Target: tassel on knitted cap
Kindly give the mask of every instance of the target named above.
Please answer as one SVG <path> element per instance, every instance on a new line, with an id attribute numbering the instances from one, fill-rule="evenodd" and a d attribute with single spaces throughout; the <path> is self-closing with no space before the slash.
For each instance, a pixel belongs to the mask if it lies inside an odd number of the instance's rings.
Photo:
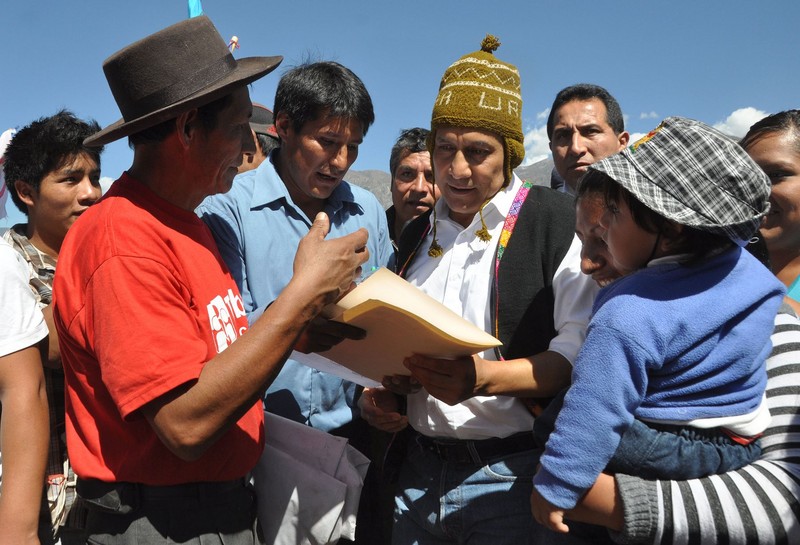
<path id="1" fill-rule="evenodd" d="M 480 50 L 463 56 L 447 68 L 442 78 L 431 117 L 431 132 L 428 138 L 428 148 L 432 154 L 436 130 L 440 126 L 466 127 L 495 133 L 503 139 L 505 156 L 504 173 L 507 183 L 511 182 L 513 169 L 520 165 L 524 157 L 524 138 L 521 121 L 522 103 L 519 72 L 515 66 L 499 60 L 493 54 L 501 44 L 497 37 L 487 34 L 482 41 Z"/>
<path id="2" fill-rule="evenodd" d="M 481 43 L 481 51 L 492 53 L 498 49 L 501 43 L 496 37 L 488 33 Z"/>
<path id="3" fill-rule="evenodd" d="M 475 234 L 481 241 L 486 242 L 490 241 L 492 237 L 489 232 L 482 214 L 484 207 L 489 203 L 491 198 L 483 203 L 479 211 L 479 215 L 481 224 L 481 228 L 475 231 Z"/>

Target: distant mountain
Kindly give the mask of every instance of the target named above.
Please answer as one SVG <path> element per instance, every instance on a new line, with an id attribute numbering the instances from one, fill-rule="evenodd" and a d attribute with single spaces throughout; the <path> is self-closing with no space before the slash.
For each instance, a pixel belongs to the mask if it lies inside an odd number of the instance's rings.
<path id="1" fill-rule="evenodd" d="M 357 171 L 351 170 L 345 175 L 344 179 L 353 184 L 369 190 L 377 197 L 384 209 L 388 208 L 391 204 L 391 198 L 390 177 L 389 173 L 378 170 L 373 170 Z"/>
<path id="2" fill-rule="evenodd" d="M 346 174 L 345 179 L 349 182 L 369 190 L 376 196 L 383 207 L 388 208 L 391 204 L 390 174 L 379 170 L 367 170 L 363 171 L 351 170 Z M 553 160 L 548 158 L 526 166 L 517 168 L 515 172 L 521 179 L 531 181 L 536 185 L 549 186 L 551 173 L 553 166 Z"/>
<path id="3" fill-rule="evenodd" d="M 551 174 L 553 167 L 553 162 L 551 158 L 546 158 L 535 163 L 515 169 L 515 172 L 521 179 L 530 181 L 537 185 L 550 187 Z"/>

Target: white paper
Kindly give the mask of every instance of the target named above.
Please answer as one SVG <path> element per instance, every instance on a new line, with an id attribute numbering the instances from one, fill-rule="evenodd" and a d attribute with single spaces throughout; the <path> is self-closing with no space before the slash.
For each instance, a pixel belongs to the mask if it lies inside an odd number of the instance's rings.
<path id="1" fill-rule="evenodd" d="M 267 435 L 265 449 L 252 474 L 258 500 L 258 518 L 267 542 L 276 545 L 332 545 L 342 538 L 353 540 L 355 536 L 356 519 L 362 486 L 370 461 L 344 439 L 270 413 L 265 413 L 265 428 Z"/>
<path id="2" fill-rule="evenodd" d="M 377 387 L 382 384 L 374 380 L 357 373 L 329 359 L 318 353 L 312 353 L 308 354 L 300 352 L 294 351 L 290 354 L 290 358 L 302 364 L 334 375 L 344 379 L 366 387 Z"/>

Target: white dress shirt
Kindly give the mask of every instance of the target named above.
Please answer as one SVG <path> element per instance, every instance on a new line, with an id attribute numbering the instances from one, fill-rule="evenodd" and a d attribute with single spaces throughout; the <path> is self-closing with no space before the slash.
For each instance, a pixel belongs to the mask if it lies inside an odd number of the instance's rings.
<path id="1" fill-rule="evenodd" d="M 515 175 L 512 183 L 493 197 L 483 209 L 483 217 L 492 238 L 487 242 L 481 241 L 474 233 L 481 227 L 479 214 L 475 215 L 471 224 L 466 228 L 449 218 L 449 210 L 443 198 L 436 203 L 437 222 L 437 239 L 445 253 L 434 259 L 427 254 L 432 234 L 428 234 L 408 271 L 407 280 L 464 318 L 491 333 L 490 297 L 494 275 L 496 247 L 507 215 L 522 181 Z M 415 430 L 427 436 L 475 440 L 496 437 L 503 437 L 532 429 L 533 417 L 519 398 L 504 396 L 475 396 L 453 407 L 432 397 L 424 390 L 408 396 L 408 420 Z M 553 281 L 555 300 L 554 321 L 557 335 L 548 347 L 573 362 L 583 341 L 592 303 L 597 290 L 594 282 L 580 271 L 580 242 L 575 238 L 556 272 Z M 497 360 L 492 349 L 480 354 L 486 360 Z"/>

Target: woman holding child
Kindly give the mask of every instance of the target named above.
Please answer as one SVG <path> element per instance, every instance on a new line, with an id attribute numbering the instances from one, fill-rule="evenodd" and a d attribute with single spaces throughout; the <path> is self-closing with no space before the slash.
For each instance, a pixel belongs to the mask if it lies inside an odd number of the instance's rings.
<path id="1" fill-rule="evenodd" d="M 795 477 L 799 472 L 793 439 L 800 431 L 800 372 L 796 369 L 800 358 L 800 322 L 788 305 L 783 305 L 775 318 L 771 357 L 765 362 L 768 376 L 766 395 L 772 419 L 760 440 L 762 453 L 758 461 L 722 475 L 684 481 L 648 480 L 619 473 L 614 477 L 603 473 L 571 515 L 573 519 L 604 525 L 615 531 L 611 534 L 621 543 L 778 543 L 800 543 L 800 484 Z M 781 261 L 779 250 L 800 233 L 793 212 L 800 200 L 791 196 L 800 170 L 800 119 L 797 109 L 769 116 L 755 125 L 742 142 L 745 149 L 769 176 L 773 184 L 771 198 L 772 211 L 762 227 L 773 261 L 785 264 L 773 269 L 779 276 L 792 259 Z M 578 193 L 576 230 L 583 243 L 582 270 L 606 286 L 616 275 L 604 239 L 605 231 L 599 222 L 606 206 L 604 197 L 584 185 Z M 754 146 L 757 141 L 768 146 Z"/>

